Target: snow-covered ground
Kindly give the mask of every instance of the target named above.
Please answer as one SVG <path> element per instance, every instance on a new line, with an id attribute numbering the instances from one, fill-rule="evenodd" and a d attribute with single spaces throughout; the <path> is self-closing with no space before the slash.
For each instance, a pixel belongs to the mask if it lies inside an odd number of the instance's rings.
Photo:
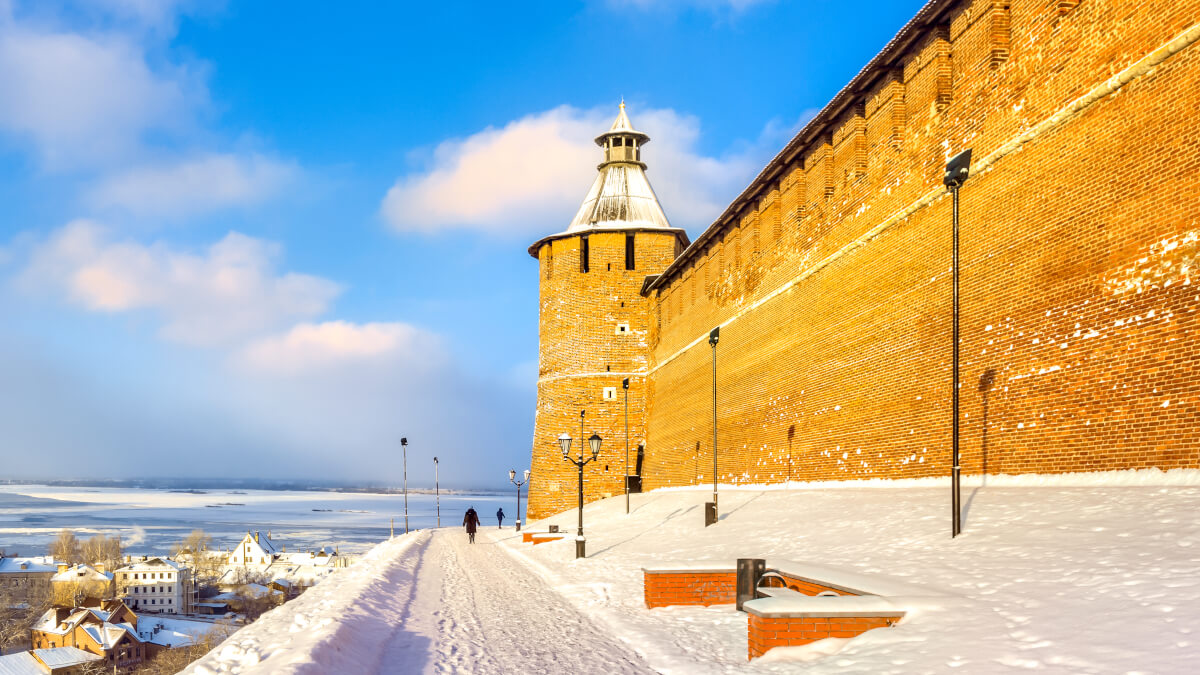
<path id="1" fill-rule="evenodd" d="M 779 488 L 721 487 L 721 522 L 703 528 L 704 489 L 672 489 L 634 496 L 630 515 L 621 496 L 585 508 L 589 558 L 575 561 L 573 538 L 535 546 L 523 544 L 512 530 L 483 529 L 477 549 L 466 549 L 461 532 L 419 533 L 382 544 L 357 565 L 238 633 L 188 672 L 493 672 L 520 661 L 526 672 L 571 672 L 570 661 L 538 661 L 548 644 L 564 653 L 590 649 L 589 655 L 633 673 L 643 668 L 672 673 L 856 672 L 861 673 L 967 672 L 1158 673 L 1193 672 L 1200 643 L 1192 632 L 1200 627 L 1200 471 L 1146 472 L 1056 477 L 991 477 L 984 488 L 966 479 L 964 534 L 951 541 L 948 482 L 928 480 L 861 485 L 817 484 Z M 642 566 L 702 561 L 730 564 L 738 557 L 800 560 L 924 586 L 945 595 L 910 612 L 899 625 L 854 638 L 774 651 L 752 662 L 746 661 L 746 618 L 731 607 L 645 609 L 642 598 Z M 571 512 L 529 526 L 539 530 L 552 522 L 573 530 L 576 516 Z"/>

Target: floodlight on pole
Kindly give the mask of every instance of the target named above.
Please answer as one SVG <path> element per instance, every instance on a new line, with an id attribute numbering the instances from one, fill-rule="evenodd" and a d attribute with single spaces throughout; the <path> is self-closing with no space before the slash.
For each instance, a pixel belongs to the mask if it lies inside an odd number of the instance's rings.
<path id="1" fill-rule="evenodd" d="M 968 178 L 971 156 L 971 149 L 967 149 L 952 157 L 947 163 L 943 182 L 952 194 L 952 297 L 952 448 L 952 538 L 961 533 L 960 453 L 959 446 L 960 437 L 959 392 L 959 319 L 960 311 L 959 288 L 960 279 L 959 248 L 959 190 Z"/>

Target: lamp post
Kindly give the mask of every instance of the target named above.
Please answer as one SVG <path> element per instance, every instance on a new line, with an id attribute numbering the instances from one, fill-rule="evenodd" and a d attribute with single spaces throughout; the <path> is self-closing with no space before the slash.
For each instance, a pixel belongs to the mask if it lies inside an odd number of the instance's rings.
<path id="1" fill-rule="evenodd" d="M 437 520 L 437 527 L 440 528 L 440 491 L 438 477 L 438 470 L 439 462 L 438 457 L 434 456 L 433 460 L 435 464 L 435 496 Z"/>
<path id="2" fill-rule="evenodd" d="M 516 485 L 517 491 L 517 506 L 516 529 L 519 532 L 521 528 L 520 493 L 521 486 L 528 482 L 531 473 L 528 469 L 524 471 L 523 480 L 518 482 L 516 479 L 516 472 L 513 468 L 509 470 L 510 482 Z"/>
<path id="3" fill-rule="evenodd" d="M 629 392 L 630 378 L 624 378 L 622 385 L 625 396 L 625 466 L 624 477 L 626 504 L 626 513 L 630 514 L 630 501 L 629 484 L 630 480 L 629 469 L 629 427 L 628 416 Z"/>
<path id="4" fill-rule="evenodd" d="M 967 149 L 954 156 L 947 162 L 944 178 L 944 185 L 951 191 L 953 201 L 952 212 L 953 243 L 952 248 L 952 294 L 953 298 L 952 339 L 953 344 L 952 355 L 952 538 L 961 533 L 960 459 L 959 442 L 959 190 L 969 176 L 971 149 Z"/>
<path id="5" fill-rule="evenodd" d="M 716 523 L 718 510 L 718 487 L 717 478 L 718 474 L 717 415 L 717 383 L 716 350 L 719 339 L 719 326 L 710 331 L 709 342 L 712 349 L 712 382 L 713 404 L 712 409 L 713 419 L 712 423 L 713 441 L 713 497 L 711 505 L 706 505 L 705 522 L 706 527 Z"/>
<path id="6" fill-rule="evenodd" d="M 590 462 L 597 460 L 601 444 L 601 437 L 594 433 L 588 440 L 592 455 L 589 459 L 584 456 L 583 443 L 580 443 L 578 460 L 570 456 L 570 448 L 572 440 L 569 434 L 563 433 L 558 439 L 563 455 L 564 460 L 571 462 L 578 467 L 578 484 L 579 488 L 578 499 L 578 527 L 576 541 L 576 558 L 586 557 L 583 527 L 583 467 Z"/>
<path id="7" fill-rule="evenodd" d="M 407 490 L 406 451 L 408 442 L 406 437 L 401 438 L 403 461 L 403 485 L 404 501 L 405 523 L 405 533 L 409 533 L 408 511 Z"/>

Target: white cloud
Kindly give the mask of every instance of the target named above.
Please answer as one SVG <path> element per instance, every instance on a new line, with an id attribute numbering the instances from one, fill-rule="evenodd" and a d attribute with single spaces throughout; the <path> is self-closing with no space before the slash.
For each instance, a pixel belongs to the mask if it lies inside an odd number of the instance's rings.
<path id="1" fill-rule="evenodd" d="M 189 13 L 193 10 L 210 11 L 223 3 L 210 0 L 203 2 L 192 0 L 85 0 L 83 5 L 93 10 L 96 14 L 130 24 L 134 27 L 158 31 L 174 31 L 180 13 Z"/>
<path id="2" fill-rule="evenodd" d="M 464 139 L 447 140 L 435 148 L 429 169 L 399 178 L 381 204 L 383 216 L 396 230 L 426 232 L 457 228 L 527 236 L 550 233 L 565 229 L 594 179 L 596 166 L 603 156 L 592 139 L 609 128 L 616 113 L 614 108 L 582 110 L 565 105 L 508 123 L 502 128 L 488 128 Z M 753 176 L 778 143 L 779 125 L 771 123 L 760 138 L 717 158 L 697 150 L 701 132 L 699 119 L 667 109 L 640 109 L 633 105 L 627 108 L 635 126 L 653 138 L 643 156 L 649 167 L 648 175 L 672 224 L 687 228 L 704 228 Z"/>
<path id="3" fill-rule="evenodd" d="M 214 345 L 274 330 L 293 321 L 311 318 L 324 312 L 341 290 L 340 285 L 319 277 L 293 273 L 277 273 L 275 267 L 280 254 L 279 245 L 233 232 L 200 252 L 176 250 L 161 242 L 147 245 L 135 242 L 111 240 L 104 228 L 90 221 L 76 221 L 54 232 L 46 241 L 36 246 L 18 283 L 30 289 L 52 288 L 62 293 L 69 301 L 91 311 L 112 313 L 145 310 L 157 312 L 163 320 L 161 334 L 169 340 L 196 345 Z"/>
<path id="4" fill-rule="evenodd" d="M 49 30 L 14 21 L 0 21 L 0 122 L 0 129 L 32 143 L 44 165 L 55 170 L 109 164 L 130 157 L 148 134 L 180 134 L 192 128 L 195 110 L 207 105 L 207 94 L 196 72 L 181 66 L 150 67 L 144 47 L 124 34 L 112 33 L 95 35 Z"/>
<path id="5" fill-rule="evenodd" d="M 445 351 L 438 336 L 408 324 L 395 322 L 357 324 L 344 321 L 329 321 L 320 323 L 300 323 L 281 335 L 262 338 L 251 343 L 240 353 L 240 361 L 255 371 L 287 374 L 336 366 L 393 361 L 403 361 L 417 367 L 425 367 L 445 362 Z"/>
<path id="6" fill-rule="evenodd" d="M 102 208 L 118 208 L 137 215 L 170 216 L 208 212 L 222 208 L 251 205 L 272 197 L 299 173 L 298 167 L 294 164 L 259 155 L 209 154 L 188 159 L 174 164 L 140 167 L 106 178 L 89 192 L 88 201 L 94 206 Z"/>

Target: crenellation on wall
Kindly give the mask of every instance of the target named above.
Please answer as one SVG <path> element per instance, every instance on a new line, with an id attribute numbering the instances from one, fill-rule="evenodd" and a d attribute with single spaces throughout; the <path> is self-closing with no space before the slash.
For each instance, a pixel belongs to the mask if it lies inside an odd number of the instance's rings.
<path id="1" fill-rule="evenodd" d="M 903 72 L 899 69 L 890 69 L 875 83 L 865 98 L 864 105 L 865 129 L 867 144 L 868 169 L 876 179 L 884 177 L 887 172 L 877 170 L 881 163 L 888 162 L 903 145 L 904 129 L 906 123 Z"/>
<path id="2" fill-rule="evenodd" d="M 832 136 L 831 152 L 833 159 L 832 173 L 835 179 L 835 194 L 839 192 L 845 193 L 851 189 L 857 180 L 866 176 L 867 158 L 868 154 L 866 132 L 865 102 L 859 101 L 850 105 L 846 111 L 835 125 L 836 129 Z"/>

